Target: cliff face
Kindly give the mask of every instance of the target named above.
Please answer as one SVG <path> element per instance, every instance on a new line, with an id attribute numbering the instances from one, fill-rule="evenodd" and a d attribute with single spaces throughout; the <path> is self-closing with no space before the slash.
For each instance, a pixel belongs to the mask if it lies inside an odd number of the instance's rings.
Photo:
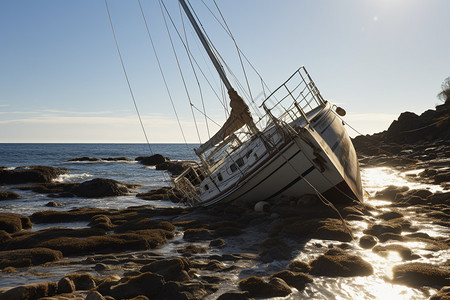
<path id="1" fill-rule="evenodd" d="M 427 146 L 433 144 L 448 144 L 450 140 L 450 103 L 446 103 L 438 106 L 437 105 L 435 110 L 428 110 L 420 115 L 410 112 L 405 112 L 401 114 L 397 120 L 393 121 L 387 130 L 373 135 L 357 136 L 353 141 L 355 148 L 359 154 L 372 155 L 380 154 L 380 148 L 395 154 L 405 149 L 405 145 Z"/>

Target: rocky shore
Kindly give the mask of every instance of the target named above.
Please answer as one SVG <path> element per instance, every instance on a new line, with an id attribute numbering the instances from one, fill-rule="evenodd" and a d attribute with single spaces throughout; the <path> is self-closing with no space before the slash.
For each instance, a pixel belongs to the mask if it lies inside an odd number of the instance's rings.
<path id="1" fill-rule="evenodd" d="M 0 289 L 0 299 L 81 299 L 91 300 L 146 299 L 242 299 L 284 297 L 300 293 L 309 285 L 322 278 L 338 278 L 369 277 L 374 275 L 375 268 L 362 253 L 370 253 L 388 261 L 392 252 L 401 258 L 392 269 L 392 277 L 382 279 L 386 282 L 420 289 L 432 299 L 448 299 L 450 295 L 450 268 L 449 257 L 441 259 L 441 264 L 428 263 L 423 260 L 443 252 L 449 254 L 450 237 L 429 235 L 420 224 L 438 225 L 450 234 L 450 172 L 449 167 L 450 149 L 449 105 L 444 105 L 417 117 L 409 113 L 403 114 L 384 133 L 357 137 L 354 141 L 363 168 L 389 166 L 402 171 L 421 170 L 410 174 L 408 179 L 440 185 L 442 191 L 434 192 L 427 189 L 411 189 L 407 186 L 387 186 L 370 197 L 386 201 L 379 205 L 360 203 L 336 205 L 335 210 L 323 204 L 314 194 L 297 199 L 286 199 L 257 207 L 231 205 L 192 209 L 183 207 L 157 208 L 149 205 L 132 207 L 123 210 L 84 208 L 66 211 L 44 210 L 28 216 L 10 213 L 0 213 L 0 269 L 13 275 L 21 270 L 35 266 L 61 267 L 69 265 L 82 266 L 79 272 L 68 274 L 55 281 L 48 281 Z M 130 194 L 136 186 L 107 179 L 96 179 L 77 184 L 52 182 L 53 178 L 65 170 L 48 167 L 31 167 L 14 170 L 0 168 L 0 182 L 11 184 L 11 178 L 27 185 L 20 188 L 47 194 L 55 200 L 53 205 L 58 205 L 57 199 L 65 197 L 95 197 Z M 144 199 L 156 199 L 178 201 L 177 194 L 168 187 L 136 195 Z M 84 222 L 89 225 L 83 228 L 50 227 L 65 222 Z M 168 163 L 168 159 L 162 156 L 154 160 L 141 157 L 140 161 L 154 165 Z M 15 199 L 19 196 L 10 191 L 0 191 L 0 199 Z M 299 255 L 312 240 L 315 255 Z M 171 246 L 170 255 L 161 255 L 157 249 Z M 50 228 L 39 230 L 30 230 L 35 224 L 47 224 Z M 25 181 L 18 180 L 15 172 L 27 172 Z M 29 175 L 30 169 L 42 175 Z M 82 161 L 93 161 L 88 157 L 81 157 Z M 176 173 L 183 169 L 173 167 Z M 409 245 L 421 245 L 420 249 Z"/>

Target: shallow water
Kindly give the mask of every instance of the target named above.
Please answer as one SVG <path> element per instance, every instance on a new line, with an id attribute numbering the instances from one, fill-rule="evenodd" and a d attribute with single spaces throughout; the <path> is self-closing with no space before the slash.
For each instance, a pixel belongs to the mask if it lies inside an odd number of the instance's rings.
<path id="1" fill-rule="evenodd" d="M 84 156 L 99 157 L 125 156 L 132 158 L 141 155 L 147 155 L 144 145 L 135 146 L 125 145 L 108 146 L 100 145 L 91 152 L 92 146 L 80 145 L 77 151 L 73 149 L 63 154 L 59 153 L 68 145 L 56 145 L 52 151 L 47 145 L 45 150 L 41 146 L 30 147 L 36 155 L 34 161 L 24 152 L 20 155 L 12 155 L 14 146 L 6 146 L 10 154 L 2 153 L 0 165 L 11 167 L 23 165 L 48 165 L 68 168 L 71 172 L 57 179 L 63 182 L 80 182 L 97 177 L 110 178 L 125 182 L 143 185 L 136 192 L 144 191 L 166 185 L 170 179 L 161 172 L 134 162 L 67 162 L 67 159 Z M 361 221 L 350 221 L 351 225 L 354 229 L 355 240 L 351 242 L 353 254 L 359 255 L 374 267 L 374 275 L 364 277 L 339 277 L 335 278 L 315 276 L 313 284 L 308 284 L 304 291 L 295 291 L 283 299 L 426 299 L 436 291 L 428 287 L 422 290 L 390 283 L 393 265 L 404 263 L 397 252 L 390 252 L 386 258 L 373 252 L 359 247 L 357 243 L 368 223 Z M 120 209 L 138 205 L 176 206 L 172 203 L 140 200 L 133 195 L 98 199 L 69 198 L 63 199 L 55 199 L 28 191 L 23 191 L 11 186 L 0 186 L 0 189 L 12 189 L 23 197 L 18 200 L 0 202 L 0 212 L 10 212 L 28 215 L 46 209 L 67 210 L 80 207 L 91 207 Z M 66 274 L 77 272 L 89 272 L 98 277 L 104 277 L 111 273 L 122 275 L 124 271 L 131 270 L 133 266 L 126 265 L 116 266 L 109 271 L 98 274 L 93 270 L 94 265 L 81 263 L 86 257 L 64 258 L 61 262 L 29 268 L 19 269 L 17 273 L 0 272 L 0 287 L 15 286 L 28 283 L 59 279 Z M 407 186 L 411 189 L 428 189 L 433 192 L 440 191 L 440 186 L 423 184 L 411 181 L 406 173 L 390 168 L 362 168 L 362 180 L 367 193 L 365 202 L 382 209 L 388 202 L 367 197 L 390 185 Z M 219 275 L 225 279 L 220 284 L 220 290 L 206 299 L 214 299 L 227 290 L 236 290 L 236 281 L 251 276 L 267 276 L 280 270 L 287 269 L 288 261 L 277 261 L 270 263 L 264 263 L 249 259 L 244 259 L 236 262 L 228 261 L 223 262 L 236 268 L 224 274 L 207 271 L 200 271 L 199 275 Z M 255 227 L 230 241 L 224 249 L 213 249 L 204 255 L 255 252 L 251 246 L 263 241 L 267 237 Z M 380 245 L 400 244 L 410 248 L 414 254 L 418 254 L 422 257 L 413 261 L 435 264 L 442 264 L 450 258 L 450 251 L 429 251 L 425 243 L 389 241 Z M 336 246 L 342 242 L 312 239 L 307 242 L 302 249 L 296 249 L 294 255 L 299 261 L 310 262 L 324 252 L 327 247 Z M 448 228 L 430 223 L 425 219 L 416 218 L 414 208 L 402 208 L 402 214 L 423 232 L 433 237 L 448 237 L 450 233 Z M 186 244 L 182 238 L 182 233 L 178 233 L 176 237 L 163 248 L 127 254 L 142 257 L 158 254 L 169 257 L 181 255 L 176 251 Z M 181 159 L 187 150 L 185 145 L 163 146 L 161 153 L 175 159 Z M 87 227 L 87 222 L 55 224 L 34 224 L 33 231 L 55 226 L 76 228 Z M 62 202 L 63 206 L 55 208 L 48 208 L 44 205 L 50 201 Z M 5 144 L 0 144 L 0 150 L 5 151 Z M 207 247 L 209 243 L 193 243 Z M 46 153 L 54 151 L 52 156 Z"/>

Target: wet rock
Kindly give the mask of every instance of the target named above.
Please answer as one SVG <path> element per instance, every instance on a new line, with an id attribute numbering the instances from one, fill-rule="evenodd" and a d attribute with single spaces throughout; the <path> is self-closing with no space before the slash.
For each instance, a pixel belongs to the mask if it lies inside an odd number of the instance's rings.
<path id="1" fill-rule="evenodd" d="M 95 265 L 94 270 L 97 272 L 102 272 L 110 270 L 111 268 L 107 265 L 103 263 L 99 263 Z"/>
<path id="2" fill-rule="evenodd" d="M 394 251 L 398 253 L 403 260 L 412 260 L 420 258 L 421 257 L 417 255 L 412 253 L 411 249 L 402 245 L 396 244 L 391 244 L 384 246 L 380 245 L 376 246 L 372 249 L 373 252 L 378 254 L 384 257 L 387 257 L 389 251 Z"/>
<path id="3" fill-rule="evenodd" d="M 313 281 L 313 279 L 309 276 L 303 273 L 295 273 L 291 271 L 285 270 L 284 270 L 271 275 L 269 278 L 273 278 L 275 277 L 279 278 L 283 280 L 290 286 L 295 288 L 299 291 L 301 291 L 305 288 L 306 284 L 314 282 Z"/>
<path id="4" fill-rule="evenodd" d="M 433 204 L 441 204 L 450 205 L 450 192 L 445 192 L 447 193 L 436 193 L 427 197 L 427 201 Z"/>
<path id="5" fill-rule="evenodd" d="M 375 246 L 377 243 L 376 239 L 373 236 L 369 235 L 365 235 L 360 238 L 359 243 L 360 246 L 365 249 L 369 249 Z"/>
<path id="6" fill-rule="evenodd" d="M 100 159 L 99 158 L 91 157 L 84 156 L 84 157 L 73 158 L 68 160 L 70 162 L 82 162 L 86 161 L 93 162 L 100 161 Z"/>
<path id="7" fill-rule="evenodd" d="M 263 279 L 259 277 L 253 276 L 239 281 L 239 286 L 243 291 L 247 291 L 251 297 L 262 297 L 266 298 L 279 297 L 284 297 L 288 295 L 292 292 L 288 285 L 282 279 L 278 278 L 272 278 L 268 283 Z"/>
<path id="8" fill-rule="evenodd" d="M 26 299 L 31 300 L 36 300 L 44 297 L 55 296 L 57 284 L 54 282 L 42 282 L 40 283 L 36 283 L 24 285 L 12 288 L 4 292 L 0 293 L 0 300 Z"/>
<path id="9" fill-rule="evenodd" d="M 95 216 L 91 218 L 91 220 L 88 225 L 89 226 L 92 228 L 98 228 L 102 229 L 106 231 L 110 231 L 116 226 L 112 224 L 111 220 L 108 216 L 104 215 L 95 215 Z"/>
<path id="10" fill-rule="evenodd" d="M 157 189 L 144 193 L 139 193 L 135 196 L 137 197 L 144 200 L 157 201 L 171 201 L 176 203 L 180 202 L 182 198 L 182 194 L 180 193 L 175 189 L 171 187 L 164 187 Z"/>
<path id="11" fill-rule="evenodd" d="M 295 260 L 291 262 L 288 267 L 291 271 L 297 272 L 308 273 L 311 269 L 311 268 L 308 264 L 298 260 Z"/>
<path id="12" fill-rule="evenodd" d="M 20 196 L 16 193 L 9 191 L 0 191 L 0 201 L 5 200 L 14 200 L 19 198 Z"/>
<path id="13" fill-rule="evenodd" d="M 58 176 L 64 174 L 68 172 L 68 170 L 63 168 L 57 168 L 45 166 L 31 166 L 29 167 L 19 167 L 12 170 L 8 169 L 0 169 L 0 183 L 9 184 L 19 184 L 33 182 L 50 182 Z"/>
<path id="14" fill-rule="evenodd" d="M 80 208 L 67 211 L 61 211 L 49 210 L 37 212 L 32 214 L 30 218 L 35 223 L 54 223 L 77 222 L 83 221 L 90 222 L 91 218 L 97 215 L 106 215 L 110 214 L 110 211 L 102 209 L 94 208 Z"/>
<path id="15" fill-rule="evenodd" d="M 403 217 L 403 214 L 397 211 L 389 211 L 384 213 L 383 213 L 377 216 L 379 219 L 388 221 L 389 220 Z"/>
<path id="16" fill-rule="evenodd" d="M 5 251 L 0 251 L 0 269 L 8 267 L 25 267 L 41 265 L 45 263 L 59 260 L 63 258 L 62 252 L 44 248 L 34 248 L 32 249 L 21 249 Z"/>
<path id="17" fill-rule="evenodd" d="M 99 292 L 95 291 L 92 291 L 88 293 L 85 300 L 106 300 L 105 297 L 102 296 Z"/>
<path id="18" fill-rule="evenodd" d="M 51 201 L 49 202 L 44 206 L 49 207 L 59 207 L 64 205 L 60 203 L 55 201 Z"/>
<path id="19" fill-rule="evenodd" d="M 212 231 L 204 228 L 192 228 L 184 231 L 184 235 L 183 236 L 184 240 L 191 242 L 209 240 L 211 240 L 213 237 Z"/>
<path id="20" fill-rule="evenodd" d="M 338 276 L 346 277 L 361 276 L 367 276 L 373 274 L 373 267 L 367 262 L 360 257 L 355 255 L 351 255 L 340 249 L 336 248 L 328 250 L 325 254 L 320 256 L 314 260 L 310 263 L 311 269 L 310 274 L 314 275 L 335 277 Z"/>
<path id="21" fill-rule="evenodd" d="M 438 293 L 430 297 L 430 300 L 449 300 L 450 298 L 450 286 L 448 286 L 441 288 L 438 292 Z"/>
<path id="22" fill-rule="evenodd" d="M 73 190 L 74 194 L 80 197 L 92 198 L 103 197 L 116 196 L 120 196 L 128 194 L 129 192 L 128 186 L 115 180 L 109 179 L 98 178 L 92 180 L 81 183 L 78 187 Z"/>
<path id="23" fill-rule="evenodd" d="M 348 242 L 352 241 L 352 235 L 350 231 L 348 226 L 343 224 L 341 220 L 328 218 L 324 220 L 318 219 L 306 220 L 308 221 L 295 220 L 290 224 L 288 219 L 286 224 L 284 226 L 284 231 L 298 237 L 303 238 L 311 238 L 331 240 L 335 240 L 343 242 Z"/>
<path id="24" fill-rule="evenodd" d="M 76 289 L 75 284 L 71 279 L 67 277 L 64 277 L 60 279 L 57 284 L 57 294 L 69 293 L 73 293 Z"/>
<path id="25" fill-rule="evenodd" d="M 390 240 L 400 241 L 404 241 L 404 239 L 403 235 L 394 233 L 386 232 L 388 233 L 384 233 L 378 236 L 379 241 L 383 243 Z"/>
<path id="26" fill-rule="evenodd" d="M 167 157 L 165 157 L 160 154 L 155 154 L 151 156 L 141 156 L 136 158 L 135 160 L 140 162 L 141 164 L 151 166 L 155 166 L 158 164 L 164 163 L 165 162 L 169 160 Z"/>
<path id="27" fill-rule="evenodd" d="M 217 298 L 217 300 L 246 300 L 250 299 L 250 296 L 248 292 L 242 291 L 230 291 L 224 293 Z"/>
<path id="28" fill-rule="evenodd" d="M 180 249 L 176 251 L 179 253 L 181 253 L 185 256 L 191 256 L 196 254 L 205 253 L 206 253 L 208 249 L 204 247 L 196 245 L 190 244 L 189 244 Z"/>
<path id="29" fill-rule="evenodd" d="M 163 276 L 149 272 L 140 275 L 127 278 L 126 281 L 120 283 L 116 285 L 111 287 L 110 291 L 105 294 L 115 298 L 116 299 L 128 299 L 142 295 L 149 297 L 151 299 L 153 299 L 159 295 L 165 283 Z"/>
<path id="30" fill-rule="evenodd" d="M 12 213 L 0 213 L 0 230 L 3 230 L 9 233 L 14 233 L 22 230 L 23 229 L 28 229 L 32 228 L 32 224 L 29 218 L 26 216 L 21 215 Z"/>
<path id="31" fill-rule="evenodd" d="M 385 233 L 390 233 L 399 234 L 403 231 L 402 230 L 401 226 L 397 224 L 373 224 L 363 231 L 366 235 L 367 234 L 379 237 L 381 235 Z"/>
<path id="32" fill-rule="evenodd" d="M 225 247 L 226 245 L 226 244 L 225 240 L 221 239 L 215 239 L 211 241 L 209 245 L 211 247 L 220 248 L 218 249 Z"/>
<path id="33" fill-rule="evenodd" d="M 0 245 L 4 244 L 8 241 L 11 240 L 11 235 L 7 232 L 4 230 L 0 230 Z"/>
<path id="34" fill-rule="evenodd" d="M 114 230 L 116 233 L 120 233 L 134 231 L 153 229 L 160 229 L 171 232 L 175 230 L 175 226 L 171 223 L 167 221 L 155 221 L 151 219 L 144 216 L 138 216 L 133 220 L 127 220 L 122 224 L 118 225 Z"/>
<path id="35" fill-rule="evenodd" d="M 429 286 L 437 288 L 441 288 L 444 286 L 450 285 L 450 271 L 446 268 L 434 265 L 423 263 L 407 263 L 409 264 L 398 265 L 393 267 L 393 280 L 394 282 L 410 286 L 415 287 Z"/>
<path id="36" fill-rule="evenodd" d="M 97 285 L 101 281 L 90 274 L 84 273 L 86 274 L 70 274 L 63 277 L 68 279 L 73 282 L 76 290 L 89 290 L 95 288 Z"/>
<path id="37" fill-rule="evenodd" d="M 150 272 L 155 273 L 163 276 L 166 281 L 182 281 L 189 280 L 190 276 L 188 275 L 187 271 L 189 271 L 189 263 L 186 259 L 176 258 L 171 259 L 165 259 L 156 261 L 149 264 L 141 268 L 140 271 L 141 273 Z"/>
<path id="38" fill-rule="evenodd" d="M 169 282 L 165 284 L 161 293 L 161 297 L 159 298 L 166 299 L 179 299 L 188 300 L 203 299 L 208 295 L 214 292 L 218 289 L 215 285 L 205 284 L 199 281 L 192 281 L 188 282 Z"/>
<path id="39" fill-rule="evenodd" d="M 155 169 L 158 170 L 166 170 L 170 172 L 174 176 L 182 174 L 189 166 L 189 163 L 180 161 L 175 161 L 177 162 L 171 161 L 165 161 L 167 162 L 160 163 L 155 166 Z"/>
<path id="40" fill-rule="evenodd" d="M 375 195 L 374 197 L 375 199 L 386 200 L 392 201 L 396 199 L 396 195 L 400 193 L 403 193 L 409 190 L 409 187 L 406 186 L 400 187 L 392 185 L 389 186 L 381 191 L 378 191 Z"/>

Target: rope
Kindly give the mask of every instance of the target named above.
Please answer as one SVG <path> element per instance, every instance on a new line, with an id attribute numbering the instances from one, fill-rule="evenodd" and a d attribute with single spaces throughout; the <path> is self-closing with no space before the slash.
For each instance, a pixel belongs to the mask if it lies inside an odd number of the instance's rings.
<path id="1" fill-rule="evenodd" d="M 160 72 L 161 75 L 164 82 L 165 87 L 173 109 L 180 129 L 185 143 L 187 148 L 190 150 L 188 146 L 187 147 L 187 142 L 180 122 L 179 119 L 171 94 L 163 71 L 161 65 L 152 37 L 146 20 L 140 0 L 138 0 L 139 5 L 142 16 L 144 21 L 148 36 L 150 40 L 151 44 Z"/>
<path id="2" fill-rule="evenodd" d="M 196 121 L 194 112 L 192 107 L 193 105 L 191 99 L 185 80 L 179 61 L 173 42 L 167 23 L 166 19 L 161 3 L 161 1 L 159 1 L 160 8 L 162 16 L 163 16 L 164 22 L 169 39 L 171 44 L 172 50 L 176 60 L 177 65 L 183 84 L 185 91 L 187 95 L 190 106 L 191 111 L 195 126 L 199 141 L 199 143 L 201 143 L 200 132 L 199 134 L 198 126 Z"/>
<path id="3" fill-rule="evenodd" d="M 105 4 L 109 21 L 110 25 L 113 35 L 116 47 L 120 60 L 123 72 L 126 79 L 129 91 L 134 104 L 135 109 L 138 116 L 139 121 L 145 137 L 147 145 L 151 154 L 153 155 L 153 152 L 149 142 L 149 140 L 141 118 L 133 92 L 131 86 L 126 70 L 122 57 L 113 25 L 107 0 L 105 0 Z"/>
<path id="4" fill-rule="evenodd" d="M 203 113 L 205 120 L 206 128 L 208 136 L 208 140 L 209 139 L 211 138 L 208 121 L 203 94 L 201 86 L 196 72 L 193 64 L 191 56 L 189 55 L 189 51 L 186 51 L 191 67 L 192 70 L 194 74 L 199 91 L 203 109 Z M 183 31 L 186 43 L 187 49 L 189 49 L 189 45 L 187 37 L 185 25 L 182 10 L 181 4 L 178 2 L 178 4 L 180 15 L 181 20 L 183 28 Z"/>

